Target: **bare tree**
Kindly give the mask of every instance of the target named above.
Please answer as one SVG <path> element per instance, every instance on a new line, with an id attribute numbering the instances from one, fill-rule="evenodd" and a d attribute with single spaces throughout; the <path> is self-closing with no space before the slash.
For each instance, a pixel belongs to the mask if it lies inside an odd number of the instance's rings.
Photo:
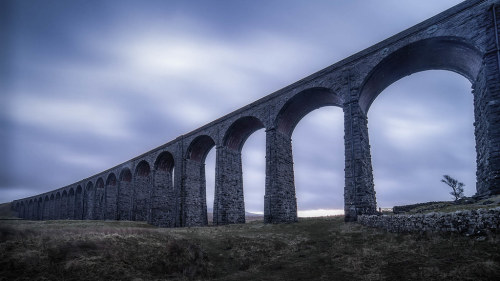
<path id="1" fill-rule="evenodd" d="M 455 200 L 456 201 L 463 197 L 464 197 L 464 190 L 463 188 L 464 184 L 455 179 L 448 175 L 443 175 L 443 178 L 445 178 L 440 181 L 446 184 L 452 188 L 452 192 L 449 193 L 453 196 L 454 196 Z"/>

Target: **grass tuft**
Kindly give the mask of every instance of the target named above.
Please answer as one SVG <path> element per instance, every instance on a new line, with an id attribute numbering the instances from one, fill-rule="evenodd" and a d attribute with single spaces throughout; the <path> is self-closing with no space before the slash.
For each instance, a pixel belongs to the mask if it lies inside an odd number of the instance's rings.
<path id="1" fill-rule="evenodd" d="M 481 240 L 456 235 L 412 234 L 396 234 L 365 227 L 355 223 L 343 223 L 343 217 L 299 219 L 299 223 L 271 225 L 257 221 L 241 225 L 164 229 L 152 227 L 142 222 L 86 221 L 0 221 L 0 280 L 97 280 L 339 280 L 500 280 L 500 245 L 498 237 L 493 235 Z"/>

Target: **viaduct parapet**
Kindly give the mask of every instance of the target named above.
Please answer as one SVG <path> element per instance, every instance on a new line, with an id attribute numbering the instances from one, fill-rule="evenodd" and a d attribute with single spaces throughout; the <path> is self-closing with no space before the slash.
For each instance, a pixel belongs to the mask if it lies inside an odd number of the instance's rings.
<path id="1" fill-rule="evenodd" d="M 131 160 L 73 184 L 35 196 L 13 201 L 12 205 L 22 218 L 43 220 L 58 219 L 86 219 L 139 220 L 163 227 L 198 226 L 207 225 L 205 158 L 212 147 L 216 148 L 216 176 L 214 206 L 214 224 L 219 225 L 245 222 L 245 213 L 243 191 L 241 150 L 247 138 L 256 130 L 266 129 L 266 173 L 264 207 L 264 221 L 268 223 L 297 222 L 297 206 L 295 193 L 291 138 L 293 130 L 300 120 L 311 111 L 324 106 L 342 107 L 344 114 L 345 166 L 344 208 L 346 221 L 356 220 L 359 215 L 376 213 L 376 202 L 369 142 L 367 114 L 372 103 L 384 89 L 402 77 L 425 70 L 449 70 L 462 75 L 471 82 L 474 103 L 476 152 L 477 157 L 476 188 L 478 196 L 500 194 L 500 50 L 499 46 L 500 10 L 499 0 L 470 0 L 458 5 L 383 41 L 233 112 Z"/>

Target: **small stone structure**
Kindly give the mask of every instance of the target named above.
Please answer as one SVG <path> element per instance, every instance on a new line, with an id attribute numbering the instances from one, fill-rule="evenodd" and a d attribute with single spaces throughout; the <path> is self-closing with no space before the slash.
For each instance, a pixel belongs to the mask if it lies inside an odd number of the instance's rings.
<path id="1" fill-rule="evenodd" d="M 87 219 L 146 220 L 152 224 L 166 227 L 207 225 L 207 214 L 204 165 L 206 156 L 212 148 L 216 148 L 216 177 L 214 207 L 214 224 L 244 223 L 245 219 L 243 191 L 241 150 L 247 138 L 258 129 L 266 130 L 266 177 L 264 203 L 264 221 L 271 223 L 295 222 L 297 217 L 291 137 L 294 129 L 300 120 L 311 111 L 324 106 L 342 107 L 344 114 L 345 166 L 344 208 L 346 221 L 355 221 L 359 215 L 376 213 L 376 203 L 368 131 L 367 114 L 371 104 L 384 89 L 396 81 L 408 75 L 425 70 L 448 70 L 461 74 L 471 82 L 474 99 L 476 151 L 477 157 L 477 195 L 500 194 L 500 52 L 498 36 L 500 14 L 497 0 L 470 0 L 460 4 L 400 33 L 216 120 L 133 159 L 90 177 L 64 187 L 35 196 L 14 201 L 13 206 L 24 219 Z"/>
<path id="2" fill-rule="evenodd" d="M 440 213 L 438 212 L 425 214 L 407 215 L 362 215 L 358 216 L 358 222 L 362 225 L 384 229 L 390 232 L 403 233 L 417 232 L 418 233 L 432 232 L 449 233 L 455 233 L 469 235 L 481 235 L 489 233 L 500 233 L 500 207 L 492 209 L 483 209 L 458 211 L 451 213 Z"/>

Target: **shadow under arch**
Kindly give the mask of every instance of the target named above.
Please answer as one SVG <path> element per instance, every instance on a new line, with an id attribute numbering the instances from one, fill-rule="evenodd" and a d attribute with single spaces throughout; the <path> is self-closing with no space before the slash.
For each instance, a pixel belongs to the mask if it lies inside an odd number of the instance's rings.
<path id="1" fill-rule="evenodd" d="M 312 111 L 325 106 L 335 106 L 342 107 L 343 103 L 342 97 L 336 94 L 330 89 L 322 87 L 314 87 L 302 91 L 291 98 L 286 102 L 280 110 L 275 120 L 275 124 L 276 128 L 279 132 L 291 137 L 294 129 L 302 118 Z"/>
<path id="2" fill-rule="evenodd" d="M 482 62 L 482 54 L 480 50 L 463 38 L 450 36 L 444 36 L 421 40 L 407 45 L 395 51 L 382 60 L 369 74 L 362 85 L 359 97 L 359 104 L 362 110 L 366 115 L 373 102 L 380 93 L 391 84 L 404 77 L 420 71 L 431 70 L 447 70 L 455 72 L 463 76 L 473 83 L 478 75 Z"/>
<path id="3" fill-rule="evenodd" d="M 75 194 L 75 219 L 82 220 L 83 218 L 83 189 L 81 185 L 79 184 L 76 189 Z"/>
<path id="4" fill-rule="evenodd" d="M 75 219 L 75 190 L 72 186 L 69 190 L 68 195 L 68 216 L 69 219 Z"/>
<path id="5" fill-rule="evenodd" d="M 162 151 L 157 157 L 154 163 L 154 173 L 153 184 L 150 197 L 151 197 L 151 213 L 148 222 L 154 225 L 166 227 L 175 227 L 175 204 L 177 203 L 174 190 L 174 172 L 175 164 L 173 154 L 168 151 Z"/>
<path id="6" fill-rule="evenodd" d="M 242 149 L 247 139 L 257 130 L 265 128 L 264 124 L 261 120 L 254 116 L 245 116 L 239 118 L 231 124 L 224 134 L 222 142 L 222 146 L 218 147 L 216 153 L 216 177 L 214 207 L 214 224 L 218 225 L 238 223 L 245 223 L 245 208 L 243 186 Z"/>
<path id="7" fill-rule="evenodd" d="M 204 163 L 206 158 L 206 157 L 211 149 L 215 146 L 215 141 L 210 136 L 206 135 L 200 135 L 195 138 L 190 144 L 187 150 L 186 158 L 189 159 L 199 162 Z"/>
<path id="8" fill-rule="evenodd" d="M 92 181 L 89 181 L 86 185 L 83 197 L 84 197 L 83 202 L 83 216 L 84 220 L 90 220 L 94 219 L 95 213 L 94 215 L 95 196 L 95 192 L 94 185 Z"/>
<path id="9" fill-rule="evenodd" d="M 117 220 L 131 220 L 132 192 L 132 175 L 131 171 L 127 166 L 121 169 L 119 176 L 118 192 L 117 199 Z"/>
<path id="10" fill-rule="evenodd" d="M 184 158 L 185 169 L 187 172 L 186 178 L 183 182 L 181 193 L 183 195 L 181 201 L 181 225 L 186 226 L 202 226 L 208 224 L 207 209 L 206 186 L 205 163 L 206 158 L 210 151 L 215 145 L 213 138 L 208 135 L 199 135 L 190 142 Z"/>
<path id="11" fill-rule="evenodd" d="M 141 221 L 148 221 L 149 211 L 149 207 L 150 199 L 149 197 L 151 181 L 150 174 L 151 176 L 151 169 L 149 163 L 145 160 L 141 160 L 137 165 L 135 170 L 134 177 L 133 199 L 132 220 Z"/>
<path id="12" fill-rule="evenodd" d="M 110 219 L 114 220 L 116 219 L 117 209 L 117 200 L 118 190 L 117 179 L 115 174 L 116 173 L 110 172 L 106 178 L 105 187 L 105 192 L 104 215 L 104 219 Z"/>
<path id="13" fill-rule="evenodd" d="M 241 152 L 243 145 L 250 135 L 256 131 L 265 127 L 262 121 L 256 117 L 252 116 L 246 116 L 240 118 L 233 122 L 226 132 L 223 139 L 223 146 L 239 152 Z"/>

